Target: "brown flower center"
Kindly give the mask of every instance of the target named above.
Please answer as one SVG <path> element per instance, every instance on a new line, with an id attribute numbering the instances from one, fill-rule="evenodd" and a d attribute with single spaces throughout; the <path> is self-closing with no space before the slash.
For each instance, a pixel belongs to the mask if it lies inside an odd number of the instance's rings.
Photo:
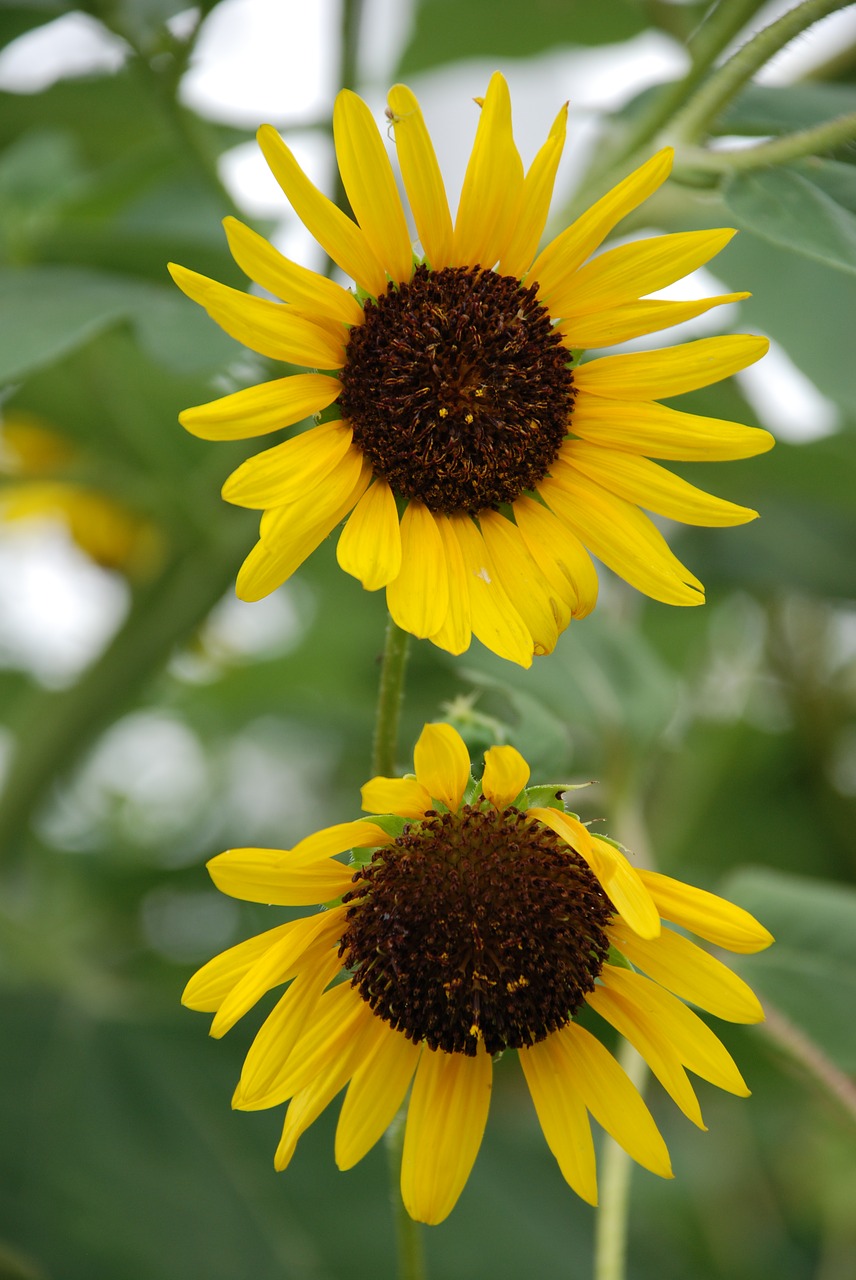
<path id="1" fill-rule="evenodd" d="M 480 1036 L 489 1053 L 532 1045 L 569 1022 L 593 987 L 609 949 L 604 930 L 614 912 L 600 885 L 584 861 L 545 825 L 510 807 L 500 814 L 490 806 L 464 806 L 460 813 L 426 814 L 354 875 L 355 887 L 343 899 L 350 906 L 339 955 L 353 972 L 352 983 L 378 1016 L 413 1040 L 450 1053 L 475 1054 Z"/>
<path id="2" fill-rule="evenodd" d="M 423 502 L 433 512 L 474 514 L 510 502 L 544 478 L 567 432 L 575 394 L 568 355 L 545 307 L 536 300 L 537 285 L 524 288 L 516 278 L 480 268 L 446 268 L 436 273 L 420 265 L 409 283 L 391 287 L 376 301 L 366 302 L 364 322 L 350 330 L 339 405 L 353 429 L 353 440 L 367 457 L 376 475 L 386 479 L 397 494 Z"/>

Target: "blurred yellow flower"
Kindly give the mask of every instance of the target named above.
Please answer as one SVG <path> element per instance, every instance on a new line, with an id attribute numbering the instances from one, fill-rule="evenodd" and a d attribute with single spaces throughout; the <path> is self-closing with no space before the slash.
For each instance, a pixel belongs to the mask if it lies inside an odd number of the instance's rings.
<path id="1" fill-rule="evenodd" d="M 497 654 L 528 667 L 534 654 L 550 652 L 571 618 L 587 615 L 596 603 L 597 579 L 589 551 L 645 594 L 670 604 L 701 604 L 702 584 L 674 557 L 661 533 L 639 507 L 691 524 L 726 525 L 748 521 L 757 513 L 706 494 L 646 457 L 681 460 L 741 458 L 763 451 L 773 444 L 768 432 L 668 409 L 655 401 L 711 384 L 758 360 L 769 343 L 751 334 L 705 338 L 681 346 L 572 363 L 583 349 L 605 347 L 668 327 L 748 294 L 736 293 L 682 303 L 644 298 L 712 259 L 735 234 L 727 229 L 662 235 L 591 256 L 616 224 L 660 186 L 671 172 L 671 149 L 655 154 L 538 253 L 565 136 L 567 108 L 563 108 L 526 174 L 513 139 L 508 86 L 497 72 L 487 91 L 454 225 L 434 150 L 416 98 L 404 85 L 391 89 L 388 108 L 404 185 L 424 258 L 415 258 L 408 225 L 381 135 L 364 101 L 347 89 L 338 94 L 332 122 L 339 168 L 356 222 L 347 217 L 311 184 L 274 128 L 264 125 L 258 135 L 261 150 L 296 213 L 337 265 L 356 282 L 357 294 L 284 258 L 268 242 L 232 217 L 224 221 L 230 249 L 245 274 L 284 303 L 241 293 L 177 265 L 169 267 L 177 284 L 232 336 L 268 358 L 318 370 L 282 377 L 185 411 L 179 418 L 188 431 L 208 439 L 241 439 L 276 431 L 334 406 L 332 418 L 244 462 L 223 486 L 227 501 L 262 511 L 260 539 L 238 574 L 238 595 L 252 601 L 276 589 L 344 518 L 350 516 L 338 542 L 338 563 L 371 591 L 385 586 L 390 614 L 400 627 L 458 655 L 474 635 Z"/>
<path id="2" fill-rule="evenodd" d="M 4 417 L 0 429 L 0 519 L 11 522 L 37 518 L 55 520 L 61 523 L 77 546 L 101 567 L 123 571 L 132 576 L 147 576 L 159 562 L 163 549 L 162 538 L 153 524 L 102 492 L 58 475 L 78 461 L 79 454 L 75 446 L 36 415 L 16 411 Z"/>
<path id="3" fill-rule="evenodd" d="M 669 1152 L 641 1096 L 604 1045 L 574 1019 L 587 1004 L 636 1047 L 682 1111 L 703 1129 L 700 1106 L 685 1069 L 734 1094 L 749 1093 L 736 1065 L 714 1033 L 683 1001 L 733 1022 L 752 1023 L 764 1017 L 755 995 L 731 970 L 661 919 L 737 953 L 761 950 L 773 938 L 747 911 L 661 874 L 636 870 L 620 850 L 561 809 L 542 806 L 543 790 L 528 795 L 529 766 L 512 746 L 491 747 L 480 784 L 472 783 L 467 748 L 453 727 L 430 723 L 414 749 L 415 777 L 375 777 L 363 789 L 363 809 L 380 816 L 325 828 L 289 850 L 232 849 L 208 863 L 214 883 L 226 894 L 254 902 L 297 907 L 338 900 L 338 904 L 248 939 L 211 960 L 189 981 L 182 1000 L 192 1008 L 215 1013 L 210 1034 L 222 1037 L 268 990 L 289 983 L 249 1049 L 232 1105 L 250 1111 L 289 1103 L 274 1165 L 285 1169 L 302 1134 L 347 1084 L 334 1144 L 337 1165 L 348 1170 L 380 1139 L 409 1095 L 400 1188 L 410 1216 L 430 1224 L 442 1221 L 454 1207 L 475 1161 L 487 1119 L 495 1053 L 516 1049 L 542 1129 L 566 1180 L 585 1201 L 597 1203 L 597 1181 L 589 1113 L 644 1167 L 669 1178 Z M 336 860 L 346 850 L 356 850 L 357 867 Z"/>

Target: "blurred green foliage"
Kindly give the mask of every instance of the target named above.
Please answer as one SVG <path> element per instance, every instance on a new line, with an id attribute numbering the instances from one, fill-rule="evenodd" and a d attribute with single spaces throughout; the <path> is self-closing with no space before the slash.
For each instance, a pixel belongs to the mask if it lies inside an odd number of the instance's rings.
<path id="1" fill-rule="evenodd" d="M 0 1067 L 0 1277 L 39 1280 L 232 1280 L 238 1276 L 373 1280 L 392 1274 L 392 1229 L 382 1151 L 344 1177 L 332 1165 L 332 1117 L 314 1125 L 285 1176 L 271 1170 L 278 1117 L 229 1113 L 228 1102 L 250 1029 L 214 1046 L 177 1001 L 189 972 L 216 951 L 270 922 L 264 909 L 221 900 L 206 881 L 204 859 L 232 843 L 286 846 L 315 827 L 356 815 L 357 789 L 367 775 L 384 605 L 339 571 L 329 543 L 278 594 L 275 607 L 223 605 L 253 534 L 252 520 L 219 502 L 219 483 L 250 448 L 191 440 L 175 422 L 180 409 L 264 376 L 264 369 L 176 293 L 164 272 L 168 258 L 242 287 L 218 223 L 234 207 L 218 178 L 217 157 L 248 135 L 195 117 L 175 96 L 199 27 L 180 40 L 163 25 L 183 4 L 119 0 L 87 8 L 129 45 L 123 69 L 0 98 L 0 382 L 4 415 L 35 414 L 79 450 L 74 473 L 153 522 L 163 539 L 163 560 L 146 576 L 128 579 L 128 615 L 104 650 L 72 683 L 46 688 L 26 664 L 7 657 L 0 675 L 0 708 L 10 744 L 0 819 L 0 1001 L 4 1026 Z M 727 288 L 754 290 L 741 324 L 767 332 L 838 408 L 841 430 L 700 479 L 764 517 L 746 529 L 676 533 L 678 550 L 709 588 L 706 608 L 681 611 L 646 602 L 607 579 L 597 614 L 564 634 L 554 655 L 522 673 L 475 646 L 458 661 L 421 642 L 412 648 L 402 744 L 452 699 L 475 749 L 499 731 L 528 755 L 536 780 L 599 781 L 578 793 L 581 810 L 631 847 L 649 842 L 662 869 L 743 901 L 779 936 L 775 949 L 742 965 L 747 978 L 838 1073 L 856 1068 L 852 1010 L 856 987 L 856 567 L 856 379 L 851 348 L 856 283 L 856 181 L 852 150 L 698 187 L 670 185 L 644 216 L 667 231 L 731 221 L 744 230 L 714 266 Z M 711 1133 L 700 1136 L 651 1086 L 651 1105 L 674 1153 L 674 1184 L 636 1170 L 630 1258 L 632 1280 L 848 1280 L 856 1271 L 856 1232 L 844 1189 L 856 1178 L 855 1119 L 805 1061 L 759 1030 L 723 1029 L 754 1093 L 748 1102 L 699 1089 Z M 449 1280 L 528 1274 L 582 1276 L 590 1270 L 592 1213 L 565 1188 L 542 1139 L 516 1065 L 501 1065 L 485 1146 L 456 1213 L 427 1237 L 431 1273 Z M 421 0 L 396 75 L 422 73 L 467 57 L 533 57 L 562 45 L 604 46 L 651 29 L 688 39 L 708 6 L 620 0 L 598 3 Z M 750 84 L 714 127 L 725 135 L 778 136 L 854 110 L 853 57 L 821 79 L 786 88 Z M 48 1 L 0 7 L 0 45 L 68 11 Z M 757 423 L 737 383 L 684 398 L 695 411 Z M 611 147 L 657 97 L 652 90 L 603 125 Z"/>

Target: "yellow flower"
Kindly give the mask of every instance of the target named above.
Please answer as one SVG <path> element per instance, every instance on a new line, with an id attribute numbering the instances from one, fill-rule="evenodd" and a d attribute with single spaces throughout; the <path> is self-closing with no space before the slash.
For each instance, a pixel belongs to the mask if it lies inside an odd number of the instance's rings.
<path id="1" fill-rule="evenodd" d="M 97 489 L 63 477 L 61 473 L 75 464 L 80 456 L 72 444 L 36 415 L 16 411 L 4 417 L 0 434 L 0 477 L 10 480 L 0 491 L 0 519 L 10 522 L 31 519 L 55 520 L 62 524 L 75 544 L 96 563 L 104 568 L 120 570 L 134 576 L 149 577 L 163 557 L 163 539 L 151 522 Z"/>
<path id="2" fill-rule="evenodd" d="M 296 213 L 342 271 L 356 282 L 357 294 L 290 261 L 234 217 L 224 220 L 230 249 L 245 274 L 282 302 L 238 292 L 180 266 L 170 266 L 175 283 L 230 334 L 265 357 L 314 370 L 282 377 L 191 409 L 179 416 L 188 431 L 208 439 L 246 438 L 278 430 L 334 407 L 328 420 L 249 459 L 228 478 L 222 493 L 231 503 L 263 511 L 259 541 L 238 573 L 238 596 L 256 600 L 278 587 L 344 518 L 350 516 L 338 542 L 338 563 L 371 591 L 385 586 L 390 613 L 399 626 L 458 655 L 475 635 L 497 654 L 528 667 L 534 653 L 549 653 L 571 618 L 587 615 L 596 603 L 597 579 L 589 551 L 643 593 L 670 604 L 701 604 L 702 584 L 678 561 L 642 508 L 689 524 L 724 525 L 745 522 L 757 513 L 706 494 L 651 460 L 740 459 L 771 447 L 769 433 L 664 407 L 655 401 L 708 385 L 758 360 L 769 344 L 750 334 L 705 338 L 674 347 L 572 363 L 579 353 L 655 332 L 747 295 L 742 292 L 682 303 L 644 298 L 704 264 L 729 242 L 733 230 L 665 234 L 590 257 L 619 221 L 658 188 L 669 175 L 673 152 L 664 148 L 538 252 L 565 137 L 565 106 L 526 174 L 513 139 L 508 86 L 497 72 L 488 87 L 454 224 L 434 151 L 417 100 L 405 85 L 392 88 L 388 100 L 401 174 L 424 258 L 414 258 L 410 232 L 381 134 L 362 99 L 346 89 L 337 96 L 333 124 L 339 170 L 356 222 L 340 211 L 310 183 L 275 129 L 264 125 L 257 136 L 265 158 Z"/>
<path id="3" fill-rule="evenodd" d="M 408 1098 L 400 1187 L 407 1211 L 421 1222 L 440 1223 L 453 1208 L 474 1164 L 488 1115 L 494 1053 L 516 1048 L 544 1135 L 569 1185 L 588 1202 L 598 1201 L 589 1112 L 643 1167 L 670 1178 L 668 1151 L 641 1096 L 601 1042 L 574 1019 L 587 1004 L 636 1047 L 682 1111 L 704 1129 L 699 1104 L 685 1069 L 737 1095 L 749 1093 L 729 1053 L 684 1000 L 729 1021 L 751 1023 L 764 1018 L 758 1000 L 738 976 L 660 918 L 732 951 L 752 953 L 773 940 L 747 911 L 661 874 L 636 870 L 615 845 L 590 833 L 573 815 L 541 803 L 549 789 L 526 790 L 530 767 L 512 746 L 488 749 L 481 783 L 472 782 L 467 747 L 449 724 L 429 724 L 414 749 L 415 777 L 373 778 L 363 789 L 363 808 L 378 816 L 328 827 L 287 850 L 235 849 L 208 863 L 214 883 L 225 893 L 252 902 L 293 906 L 336 902 L 328 909 L 273 928 L 218 955 L 191 978 L 182 1000 L 192 1008 L 215 1013 L 210 1034 L 220 1037 L 270 989 L 289 983 L 249 1049 L 232 1105 L 251 1111 L 289 1102 L 274 1165 L 284 1170 L 300 1136 L 347 1084 L 334 1146 L 338 1167 L 349 1170 L 378 1141 Z M 356 868 L 336 858 L 353 849 Z"/>

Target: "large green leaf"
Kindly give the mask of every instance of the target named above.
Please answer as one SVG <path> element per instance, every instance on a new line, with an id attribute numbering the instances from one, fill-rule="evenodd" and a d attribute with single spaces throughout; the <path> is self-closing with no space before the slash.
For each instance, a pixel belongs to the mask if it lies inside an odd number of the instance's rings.
<path id="1" fill-rule="evenodd" d="M 856 274 L 856 215 L 809 178 L 806 168 L 783 167 L 736 173 L 725 182 L 722 190 L 726 206 L 740 226 L 775 244 L 847 273 Z"/>
<path id="2" fill-rule="evenodd" d="M 597 5 L 584 0 L 531 0 L 525 5 L 513 0 L 421 0 L 409 43 L 402 56 L 397 74 L 408 75 L 445 63 L 469 58 L 506 57 L 523 58 L 563 45 L 594 45 L 625 40 L 644 30 L 646 23 L 641 7 L 630 0 L 598 0 Z"/>
<path id="3" fill-rule="evenodd" d="M 837 116 L 856 111 L 856 86 L 842 83 L 813 83 L 809 82 L 782 86 L 751 84 L 728 106 L 716 123 L 715 132 L 724 135 L 770 136 L 789 133 L 820 124 Z"/>
<path id="4" fill-rule="evenodd" d="M 844 1071 L 856 1071 L 856 1037 L 853 1033 L 853 1011 L 856 1006 L 856 889 L 838 883 L 787 875 L 766 868 L 737 872 L 722 886 L 724 895 L 754 913 L 772 932 L 777 940 L 769 950 L 747 959 L 741 966 L 755 988 Z"/>

